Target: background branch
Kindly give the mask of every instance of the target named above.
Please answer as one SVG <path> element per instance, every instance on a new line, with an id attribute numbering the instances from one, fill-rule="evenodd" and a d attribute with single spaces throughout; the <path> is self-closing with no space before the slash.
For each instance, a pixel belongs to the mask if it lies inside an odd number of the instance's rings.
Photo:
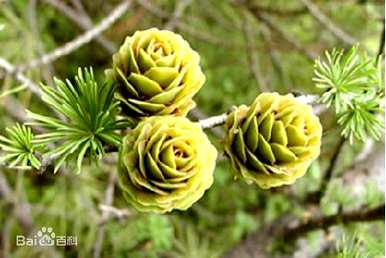
<path id="1" fill-rule="evenodd" d="M 258 87 L 259 92 L 264 92 L 268 91 L 267 83 L 266 82 L 265 78 L 264 78 L 260 68 L 259 61 L 254 50 L 255 46 L 255 43 L 252 26 L 249 21 L 248 13 L 249 12 L 245 11 L 245 16 L 243 20 L 244 23 L 242 27 L 243 27 L 244 36 L 246 41 L 246 54 L 248 63 L 248 67 L 250 70 L 257 84 L 257 89 Z"/>
<path id="2" fill-rule="evenodd" d="M 175 10 L 171 17 L 165 25 L 165 29 L 169 30 L 173 30 L 177 25 L 186 8 L 188 7 L 191 2 L 191 0 L 179 0 L 181 1 L 177 1 L 176 4 Z"/>
<path id="3" fill-rule="evenodd" d="M 286 216 L 281 217 L 265 227 L 250 235 L 244 240 L 229 252 L 222 257 L 225 258 L 268 258 L 272 256 L 266 253 L 267 246 L 277 237 L 286 239 L 293 242 L 299 236 L 314 230 L 327 228 L 334 225 L 341 224 L 345 224 L 357 222 L 372 221 L 380 220 L 384 219 L 385 213 L 385 205 L 384 203 L 372 209 L 362 209 L 351 211 L 329 216 L 322 216 L 318 218 L 314 218 L 304 222 L 294 222 L 290 216 Z"/>
<path id="4" fill-rule="evenodd" d="M 26 64 L 19 67 L 18 70 L 22 71 L 38 66 L 49 63 L 51 63 L 59 58 L 68 54 L 91 41 L 94 38 L 101 34 L 105 30 L 109 28 L 112 24 L 126 12 L 130 5 L 131 1 L 127 0 L 118 5 L 112 12 L 97 25 L 93 28 L 69 42 L 62 46 L 57 48 L 53 51 L 42 56 L 42 57 L 30 61 Z"/>
<path id="5" fill-rule="evenodd" d="M 41 94 L 39 86 L 37 85 L 27 77 L 20 71 L 16 69 L 16 67 L 11 64 L 6 60 L 0 57 L 0 67 L 4 69 L 6 73 L 7 73 L 11 75 L 18 81 L 28 87 L 31 91 L 31 92 L 35 94 L 36 96 L 41 97 Z"/>
<path id="6" fill-rule="evenodd" d="M 306 48 L 300 43 L 295 39 L 289 35 L 274 23 L 271 20 L 266 14 L 260 13 L 254 13 L 255 17 L 261 22 L 274 32 L 298 51 L 305 54 L 305 55 L 310 61 L 314 61 L 314 60 L 317 56 L 317 54 L 311 51 Z"/>
<path id="7" fill-rule="evenodd" d="M 84 11 L 81 13 L 77 12 L 60 0 L 44 0 L 44 1 L 52 6 L 62 13 L 67 17 L 70 19 L 82 29 L 86 31 L 92 29 L 93 25 L 92 21 L 86 13 L 85 13 L 83 8 L 80 9 Z M 116 51 L 116 47 L 114 43 L 107 39 L 102 35 L 97 35 L 96 34 L 95 39 L 108 53 L 112 54 Z"/>
<path id="8" fill-rule="evenodd" d="M 98 222 L 98 226 L 96 238 L 94 246 L 94 250 L 93 257 L 97 258 L 101 257 L 101 250 L 103 242 L 105 232 L 104 229 L 104 225 L 109 218 L 110 214 L 109 210 L 104 209 L 103 211 L 102 209 L 102 214 L 99 224 Z M 109 170 L 109 176 L 108 183 L 105 194 L 104 205 L 107 206 L 111 206 L 113 202 L 114 190 L 117 177 L 115 170 Z"/>
<path id="9" fill-rule="evenodd" d="M 320 201 L 324 195 L 332 178 L 334 172 L 338 164 L 339 158 L 344 146 L 346 142 L 346 140 L 344 137 L 340 137 L 337 146 L 332 154 L 332 157 L 328 167 L 325 172 L 321 180 L 321 184 L 319 190 L 315 192 L 311 193 L 307 196 L 307 202 L 316 203 L 320 202 Z"/>
<path id="10" fill-rule="evenodd" d="M 30 215 L 29 209 L 29 205 L 27 202 L 20 200 L 16 199 L 15 195 L 10 187 L 3 171 L 0 171 L 0 198 L 5 200 L 11 204 L 13 205 L 13 212 L 21 227 L 24 233 L 27 235 L 32 231 L 33 227 L 33 221 Z"/>
<path id="11" fill-rule="evenodd" d="M 310 12 L 311 15 L 321 24 L 326 28 L 334 35 L 339 39 L 345 43 L 349 45 L 353 45 L 357 43 L 359 41 L 350 35 L 330 20 L 326 15 L 322 13 L 316 5 L 310 0 L 301 0 L 301 1 L 307 8 Z"/>
<path id="12" fill-rule="evenodd" d="M 285 228 L 282 236 L 288 239 L 292 239 L 292 240 L 298 236 L 317 229 L 324 229 L 337 224 L 344 224 L 356 222 L 366 222 L 370 221 L 383 220 L 385 216 L 385 203 L 384 203 L 374 208 L 354 210 L 355 211 L 346 212 L 329 216 L 325 216 L 318 218 L 312 218 L 311 220 L 298 224 L 294 226 L 289 226 Z"/>

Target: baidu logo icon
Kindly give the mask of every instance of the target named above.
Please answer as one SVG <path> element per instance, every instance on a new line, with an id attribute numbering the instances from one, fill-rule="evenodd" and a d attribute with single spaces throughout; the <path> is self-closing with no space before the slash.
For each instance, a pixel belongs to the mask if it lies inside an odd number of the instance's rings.
<path id="1" fill-rule="evenodd" d="M 36 234 L 31 237 L 26 237 L 22 235 L 17 235 L 16 238 L 16 245 L 19 246 L 39 246 L 43 247 L 54 246 L 64 246 L 77 245 L 77 237 L 73 236 L 64 236 L 56 235 L 52 227 L 42 227 Z"/>

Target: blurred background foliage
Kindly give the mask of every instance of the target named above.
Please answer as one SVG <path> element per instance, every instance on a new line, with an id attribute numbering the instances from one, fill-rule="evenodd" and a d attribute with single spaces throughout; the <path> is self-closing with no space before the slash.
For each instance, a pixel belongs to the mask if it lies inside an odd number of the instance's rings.
<path id="1" fill-rule="evenodd" d="M 101 208 L 114 166 L 107 162 L 97 165 L 85 165 L 81 174 L 77 175 L 70 170 L 56 174 L 19 171 L 1 168 L 2 182 L 6 180 L 11 188 L 0 193 L 0 257 L 93 257 L 102 230 L 101 257 L 167 257 L 208 258 L 221 257 L 247 236 L 285 214 L 291 214 L 302 220 L 321 215 L 329 215 L 362 207 L 374 207 L 384 202 L 383 187 L 384 178 L 382 165 L 381 174 L 353 170 L 357 154 L 361 152 L 366 144 L 361 143 L 345 144 L 338 157 L 339 161 L 332 180 L 320 204 L 309 204 L 306 200 L 307 194 L 317 190 L 335 152 L 340 134 L 333 112 L 328 111 L 321 114 L 324 131 L 322 156 L 311 167 L 307 175 L 292 186 L 266 191 L 233 179 L 229 163 L 221 157 L 215 172 L 215 182 L 202 199 L 186 212 L 175 212 L 165 215 L 141 214 L 126 205 L 118 189 L 114 191 L 113 206 L 126 212 L 122 219 L 112 218 L 101 223 Z M 312 81 L 314 59 L 332 48 L 350 48 L 353 44 L 336 35 L 316 18 L 304 4 L 310 1 L 286 0 L 258 0 L 242 1 L 220 0 L 185 1 L 187 6 L 173 26 L 200 54 L 203 70 L 207 78 L 206 84 L 195 98 L 199 109 L 192 113 L 192 119 L 219 114 L 228 111 L 233 105 L 248 104 L 262 91 L 321 93 Z M 103 19 L 119 2 L 98 0 L 0 0 L 0 55 L 16 66 L 24 64 L 72 40 L 89 27 Z M 129 10 L 100 37 L 52 63 L 29 69 L 24 72 L 32 81 L 52 85 L 52 76 L 62 79 L 73 77 L 79 66 L 93 67 L 96 77 L 101 79 L 104 71 L 111 63 L 111 54 L 123 41 L 126 35 L 131 35 L 137 30 L 153 27 L 165 28 L 181 1 L 166 0 L 132 1 Z M 370 223 L 364 222 L 314 231 L 288 243 L 275 238 L 268 247 L 272 257 L 384 257 L 384 221 Z M 379 50 L 384 20 L 384 2 L 377 0 L 317 0 L 312 1 L 327 17 L 372 56 L 376 56 Z M 0 131 L 13 124 L 23 110 L 10 110 L 15 101 L 35 112 L 49 112 L 41 102 L 8 74 L 0 70 Z M 15 247 L 15 236 L 50 225 L 57 235 L 74 235 L 78 237 L 78 245 L 61 248 Z M 211 141 L 221 150 L 221 130 L 210 130 Z M 31 216 L 33 225 L 23 224 L 23 216 Z M 73 17 L 63 9 L 74 13 Z"/>

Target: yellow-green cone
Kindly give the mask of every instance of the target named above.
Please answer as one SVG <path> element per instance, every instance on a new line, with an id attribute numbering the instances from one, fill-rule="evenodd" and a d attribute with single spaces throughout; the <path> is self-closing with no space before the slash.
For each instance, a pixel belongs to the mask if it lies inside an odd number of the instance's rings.
<path id="1" fill-rule="evenodd" d="M 291 94 L 284 96 L 274 93 L 263 93 L 256 98 L 252 105 L 248 107 L 244 105 L 239 107 L 229 115 L 225 124 L 227 132 L 225 143 L 225 152 L 229 157 L 237 177 L 241 177 L 245 179 L 249 182 L 254 182 L 264 189 L 292 183 L 298 178 L 304 175 L 312 161 L 318 156 L 320 152 L 322 129 L 318 117 L 313 114 L 311 106 L 301 103 L 294 98 Z"/>
<path id="2" fill-rule="evenodd" d="M 213 181 L 213 173 L 216 162 L 217 152 L 204 133 L 198 123 L 194 123 L 183 117 L 165 116 L 153 116 L 142 121 L 124 137 L 119 157 L 119 180 L 125 199 L 139 211 L 163 213 L 174 209 L 185 210 L 198 200 L 211 185 Z"/>
<path id="3" fill-rule="evenodd" d="M 147 30 L 135 32 L 133 36 L 128 36 L 123 44 L 117 53 L 113 55 L 113 68 L 106 71 L 107 79 L 116 84 L 118 91 L 116 97 L 121 101 L 124 112 L 131 116 L 138 117 L 142 117 L 154 115 L 168 115 L 185 116 L 195 105 L 192 99 L 205 82 L 205 77 L 201 70 L 199 63 L 200 57 L 181 36 L 170 31 L 153 28 Z"/>

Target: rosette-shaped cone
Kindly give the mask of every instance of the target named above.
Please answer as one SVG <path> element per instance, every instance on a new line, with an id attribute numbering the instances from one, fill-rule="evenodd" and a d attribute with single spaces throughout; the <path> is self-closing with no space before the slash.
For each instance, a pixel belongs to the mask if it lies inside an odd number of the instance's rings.
<path id="1" fill-rule="evenodd" d="M 198 123 L 194 123 L 183 117 L 165 116 L 153 116 L 142 121 L 124 137 L 119 157 L 119 182 L 125 199 L 139 211 L 163 213 L 174 209 L 185 210 L 198 200 L 211 185 L 213 181 L 213 173 L 216 162 L 217 152 L 204 133 Z"/>
<path id="2" fill-rule="evenodd" d="M 118 93 L 115 95 L 121 101 L 123 110 L 126 114 L 135 117 L 142 117 L 154 115 L 168 115 L 185 116 L 189 110 L 193 108 L 195 104 L 192 99 L 205 82 L 205 77 L 200 67 L 199 63 L 200 59 L 198 55 L 181 36 L 170 31 L 153 28 L 147 30 L 135 32 L 133 36 L 128 36 L 123 44 L 117 53 L 113 55 L 113 68 L 106 71 L 107 79 L 116 84 Z"/>
<path id="3" fill-rule="evenodd" d="M 244 105 L 239 107 L 228 116 L 225 124 L 227 131 L 225 143 L 225 150 L 231 161 L 233 167 L 236 172 L 236 177 L 241 177 L 247 180 L 247 182 L 254 182 L 264 189 L 292 183 L 298 178 L 304 175 L 311 162 L 318 156 L 320 152 L 322 129 L 318 117 L 313 114 L 311 106 L 301 103 L 291 95 L 282 96 L 276 93 L 263 93 L 258 96 L 250 107 Z"/>

